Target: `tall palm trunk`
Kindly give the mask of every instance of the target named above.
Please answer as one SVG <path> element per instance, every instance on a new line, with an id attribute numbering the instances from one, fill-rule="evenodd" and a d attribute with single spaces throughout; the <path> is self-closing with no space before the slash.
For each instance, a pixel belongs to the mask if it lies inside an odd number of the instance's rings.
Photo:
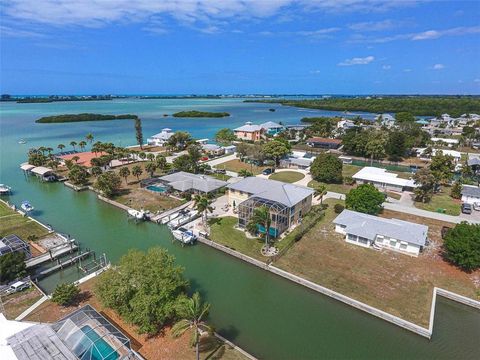
<path id="1" fill-rule="evenodd" d="M 197 341 L 195 346 L 196 350 L 195 348 L 196 354 L 196 360 L 200 360 L 199 351 L 199 341 Z"/>

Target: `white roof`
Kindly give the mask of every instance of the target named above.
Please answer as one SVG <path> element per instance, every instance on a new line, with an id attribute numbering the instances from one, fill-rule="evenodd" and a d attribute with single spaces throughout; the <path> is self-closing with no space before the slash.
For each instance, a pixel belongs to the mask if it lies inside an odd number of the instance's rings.
<path id="1" fill-rule="evenodd" d="M 161 132 L 156 134 L 151 137 L 152 138 L 163 140 L 168 140 L 174 134 L 170 128 L 163 128 Z"/>
<path id="2" fill-rule="evenodd" d="M 34 323 L 23 322 L 11 320 L 7 320 L 4 315 L 0 312 L 0 352 L 2 360 L 17 360 L 17 358 L 11 347 L 7 344 L 7 339 L 15 334 L 35 325 Z"/>
<path id="3" fill-rule="evenodd" d="M 385 169 L 373 167 L 365 167 L 352 176 L 352 178 L 365 181 L 369 181 L 388 184 L 388 185 L 392 185 L 406 187 L 417 187 L 414 181 L 410 179 L 406 179 L 398 178 L 398 174 L 390 173 Z"/>
<path id="4" fill-rule="evenodd" d="M 449 155 L 453 157 L 458 159 L 461 158 L 462 153 L 454 150 L 442 149 L 432 149 L 432 155 L 435 156 L 438 150 L 443 152 L 443 155 Z M 426 149 L 427 148 L 419 148 L 417 151 L 418 154 L 423 154 Z"/>
<path id="5" fill-rule="evenodd" d="M 25 171 L 28 171 L 36 167 L 33 165 L 27 164 L 29 163 L 25 163 L 21 165 L 20 168 Z"/>
<path id="6" fill-rule="evenodd" d="M 458 144 L 459 142 L 459 140 L 458 139 L 442 138 L 433 137 L 432 136 L 431 141 L 436 142 L 443 142 L 449 144 Z"/>
<path id="7" fill-rule="evenodd" d="M 253 132 L 262 130 L 262 126 L 258 125 L 255 125 L 250 123 L 246 123 L 246 124 L 242 126 L 235 129 L 233 130 L 236 131 L 249 132 Z"/>
<path id="8" fill-rule="evenodd" d="M 283 128 L 283 126 L 277 123 L 270 121 L 269 121 L 259 125 L 263 128 L 266 129 L 279 128 Z"/>
<path id="9" fill-rule="evenodd" d="M 39 166 L 31 169 L 31 172 L 38 175 L 42 175 L 42 176 L 48 173 L 54 171 L 50 168 L 45 167 L 41 166 Z"/>

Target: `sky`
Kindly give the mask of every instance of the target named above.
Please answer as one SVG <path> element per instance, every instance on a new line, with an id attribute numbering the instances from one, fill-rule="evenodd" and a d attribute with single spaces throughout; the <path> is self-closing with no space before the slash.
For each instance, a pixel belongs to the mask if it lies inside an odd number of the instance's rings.
<path id="1" fill-rule="evenodd" d="M 1 0 L 0 5 L 0 92 L 11 94 L 314 94 L 480 94 L 480 1 L 337 0 L 53 0 Z"/>

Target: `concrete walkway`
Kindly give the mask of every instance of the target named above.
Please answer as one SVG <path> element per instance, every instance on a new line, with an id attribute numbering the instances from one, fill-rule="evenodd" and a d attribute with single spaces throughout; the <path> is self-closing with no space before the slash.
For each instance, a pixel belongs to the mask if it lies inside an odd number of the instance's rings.
<path id="1" fill-rule="evenodd" d="M 205 162 L 207 164 L 208 164 L 213 167 L 220 164 L 233 160 L 237 159 L 236 154 L 237 153 L 233 153 L 233 154 L 218 158 L 213 159 Z"/>

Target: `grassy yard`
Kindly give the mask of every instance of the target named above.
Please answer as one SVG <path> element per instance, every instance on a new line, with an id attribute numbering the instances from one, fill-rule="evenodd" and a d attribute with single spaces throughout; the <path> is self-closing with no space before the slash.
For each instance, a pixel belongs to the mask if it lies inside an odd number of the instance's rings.
<path id="1" fill-rule="evenodd" d="M 238 159 L 234 159 L 220 164 L 216 166 L 215 167 L 215 168 L 220 169 L 224 169 L 228 171 L 239 172 L 239 171 L 244 169 L 245 170 L 250 171 L 255 175 L 256 175 L 260 174 L 263 170 L 267 168 L 267 166 L 255 166 L 255 165 L 243 162 Z"/>
<path id="2" fill-rule="evenodd" d="M 130 189 L 125 189 L 118 195 L 113 198 L 113 200 L 138 210 L 142 209 L 147 210 L 153 213 L 160 212 L 174 208 L 184 203 L 185 202 L 165 195 L 163 195 L 141 188 L 134 188 Z"/>
<path id="3" fill-rule="evenodd" d="M 264 243 L 261 239 L 247 238 L 244 232 L 233 228 L 237 225 L 238 219 L 234 217 L 220 217 L 211 221 L 210 230 L 210 239 L 218 243 L 226 246 L 232 249 L 259 260 L 264 261 L 267 259 L 261 255 L 260 250 Z"/>
<path id="4" fill-rule="evenodd" d="M 208 174 L 208 176 L 218 179 L 218 180 L 227 181 L 232 177 L 226 174 L 218 174 L 214 173 L 212 174 Z"/>
<path id="5" fill-rule="evenodd" d="M 35 286 L 31 286 L 30 288 L 20 292 L 12 294 L 7 296 L 2 299 L 5 311 L 6 318 L 11 320 L 14 319 L 27 309 L 42 297 L 43 295 Z"/>
<path id="6" fill-rule="evenodd" d="M 269 179 L 274 180 L 276 180 L 288 183 L 294 183 L 298 181 L 304 179 L 305 175 L 299 172 L 295 171 L 280 171 L 282 172 L 277 172 L 273 174 L 269 177 Z"/>
<path id="7" fill-rule="evenodd" d="M 327 191 L 335 192 L 337 193 L 346 194 L 355 187 L 355 185 L 337 184 L 331 184 L 315 181 L 317 180 L 313 180 L 308 183 L 308 185 L 306 186 L 314 188 L 320 185 L 324 185 Z M 352 165 L 344 164 L 343 167 L 342 174 L 344 178 L 351 177 L 363 167 Z"/>
<path id="8" fill-rule="evenodd" d="M 47 234 L 48 232 L 44 227 L 40 225 L 36 222 L 28 218 L 23 216 L 9 208 L 2 202 L 0 202 L 0 238 L 12 234 L 14 234 L 26 241 L 29 235 L 35 235 L 39 238 Z"/>
<path id="9" fill-rule="evenodd" d="M 399 200 L 400 200 L 402 195 L 398 193 L 390 191 L 386 191 L 387 195 L 388 196 L 394 199 Z"/>
<path id="10" fill-rule="evenodd" d="M 448 194 L 442 193 L 438 194 L 434 194 L 430 202 L 428 203 L 415 202 L 415 207 L 425 210 L 429 211 L 436 212 L 440 209 L 445 209 L 445 214 L 457 216 L 461 213 L 461 201 L 451 198 Z"/>
<path id="11" fill-rule="evenodd" d="M 275 264 L 280 268 L 306 278 L 311 281 L 423 326 L 428 326 L 433 287 L 437 286 L 479 300 L 480 294 L 474 283 L 474 279 L 480 277 L 480 271 L 470 274 L 461 271 L 444 260 L 441 255 L 441 241 L 440 230 L 443 225 L 452 225 L 443 222 L 385 210 L 381 217 L 398 218 L 428 225 L 431 245 L 417 258 L 386 250 L 375 251 L 346 243 L 341 235 L 334 232 L 332 221 L 337 215 L 333 210 L 333 205 L 339 200 L 327 199 L 329 206 L 323 219 L 282 257 Z"/>

